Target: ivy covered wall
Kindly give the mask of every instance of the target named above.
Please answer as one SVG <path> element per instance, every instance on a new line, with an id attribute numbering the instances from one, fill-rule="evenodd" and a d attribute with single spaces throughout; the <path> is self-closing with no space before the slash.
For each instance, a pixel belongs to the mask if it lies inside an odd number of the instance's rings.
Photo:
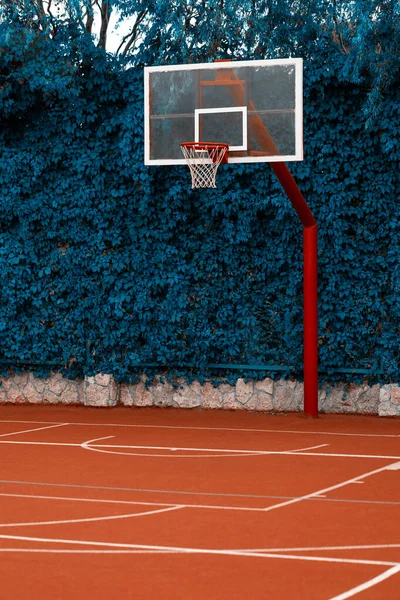
<path id="1" fill-rule="evenodd" d="M 222 374 L 250 377 L 288 375 L 302 379 L 302 226 L 267 164 L 221 166 L 216 190 L 191 191 L 189 171 L 184 167 L 144 167 L 143 162 L 143 68 L 128 66 L 124 60 L 106 54 L 85 38 L 33 36 L 25 40 L 26 32 L 16 27 L 5 36 L 0 57 L 0 366 L 2 374 L 27 362 L 35 372 L 46 373 L 45 363 L 59 363 L 68 375 L 111 373 L 120 381 L 135 373 L 165 372 L 197 379 Z M 357 381 L 362 375 L 337 373 L 337 369 L 364 369 L 370 371 L 370 381 L 400 382 L 399 336 L 400 332 L 400 201 L 400 88 L 395 81 L 383 95 L 380 117 L 368 125 L 364 110 L 368 90 L 364 82 L 345 81 L 340 63 L 305 60 L 305 161 L 289 165 L 319 224 L 319 336 L 322 379 Z M 218 370 L 207 366 L 229 363 L 248 367 Z M 248 365 L 271 365 L 267 373 Z"/>

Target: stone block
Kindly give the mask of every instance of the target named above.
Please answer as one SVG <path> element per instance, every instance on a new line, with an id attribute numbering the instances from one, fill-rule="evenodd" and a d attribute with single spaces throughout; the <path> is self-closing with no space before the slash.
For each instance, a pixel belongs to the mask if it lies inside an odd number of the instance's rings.
<path id="1" fill-rule="evenodd" d="M 247 403 L 253 395 L 254 392 L 253 383 L 252 381 L 245 383 L 244 380 L 241 378 L 237 380 L 236 385 L 235 391 L 236 401 L 243 405 Z"/>
<path id="2" fill-rule="evenodd" d="M 25 387 L 23 391 L 23 394 L 26 402 L 31 403 L 39 403 L 44 400 L 43 399 L 43 393 L 39 393 L 31 381 Z"/>
<path id="3" fill-rule="evenodd" d="M 257 396 L 257 411 L 271 412 L 273 409 L 273 401 L 272 396 L 267 393 L 260 392 Z"/>
<path id="4" fill-rule="evenodd" d="M 134 401 L 135 391 L 136 386 L 132 385 L 125 384 L 121 384 L 120 387 L 119 399 L 120 403 L 124 406 L 132 406 L 134 405 Z"/>
<path id="5" fill-rule="evenodd" d="M 38 401 L 39 402 L 37 403 L 42 402 L 45 404 L 59 404 L 61 401 L 59 396 L 48 390 L 46 390 Z"/>
<path id="6" fill-rule="evenodd" d="M 172 386 L 169 382 L 163 383 L 157 381 L 151 386 L 151 390 L 153 401 L 154 406 L 172 406 L 174 402 L 174 390 Z"/>
<path id="7" fill-rule="evenodd" d="M 83 404 L 82 383 L 78 382 L 70 382 L 65 389 L 62 394 L 61 399 L 61 403 L 71 405 L 76 404 Z"/>
<path id="8" fill-rule="evenodd" d="M 145 387 L 145 383 L 142 381 L 134 386 L 134 392 L 133 405 L 140 407 L 153 406 L 153 399 L 151 391 Z"/>
<path id="9" fill-rule="evenodd" d="M 31 375 L 29 382 L 36 390 L 39 394 L 42 394 L 44 390 L 45 390 L 49 383 L 49 379 L 46 378 L 46 379 L 35 377 Z"/>
<path id="10" fill-rule="evenodd" d="M 232 410 L 243 409 L 243 405 L 239 404 L 236 400 L 235 396 L 235 392 L 230 392 L 232 393 L 225 393 L 223 396 L 223 408 L 226 409 Z"/>
<path id="11" fill-rule="evenodd" d="M 395 404 L 400 405 L 400 387 L 396 385 L 393 385 L 392 389 L 391 400 L 393 404 Z M 400 407 L 399 405 L 399 409 L 400 411 Z"/>
<path id="12" fill-rule="evenodd" d="M 48 384 L 47 389 L 53 393 L 60 396 L 66 388 L 68 384 L 68 380 L 62 377 L 61 373 L 56 373 L 50 377 L 47 382 Z"/>
<path id="13" fill-rule="evenodd" d="M 262 392 L 266 393 L 270 395 L 273 395 L 274 391 L 274 382 L 273 380 L 269 378 L 265 378 L 265 379 L 261 381 L 257 381 L 255 384 L 255 389 Z"/>
<path id="14" fill-rule="evenodd" d="M 203 387 L 203 401 L 202 406 L 205 408 L 215 409 L 222 408 L 223 404 L 222 396 L 219 388 L 214 388 L 210 382 L 206 382 Z"/>
<path id="15" fill-rule="evenodd" d="M 390 402 L 380 402 L 378 412 L 379 416 L 400 416 L 400 415 L 395 405 Z"/>
<path id="16" fill-rule="evenodd" d="M 196 380 L 189 385 L 182 385 L 179 389 L 175 390 L 173 396 L 173 400 L 175 404 L 182 408 L 195 408 L 201 406 L 203 401 L 202 394 L 202 389 L 200 384 Z"/>
<path id="17" fill-rule="evenodd" d="M 304 387 L 302 383 L 298 383 L 294 387 L 292 381 L 281 380 L 275 385 L 275 389 L 273 399 L 273 406 L 274 410 L 282 412 L 295 412 L 303 409 L 304 397 Z"/>
<path id="18" fill-rule="evenodd" d="M 94 377 L 94 380 L 95 384 L 103 387 L 107 387 L 111 385 L 113 381 L 113 379 L 112 375 L 108 374 L 97 373 Z"/>

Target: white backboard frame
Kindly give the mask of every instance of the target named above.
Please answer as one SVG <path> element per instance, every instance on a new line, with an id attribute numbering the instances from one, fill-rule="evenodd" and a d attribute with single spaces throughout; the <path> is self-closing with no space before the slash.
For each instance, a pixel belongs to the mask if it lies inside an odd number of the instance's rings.
<path id="1" fill-rule="evenodd" d="M 196 64 L 167 65 L 144 67 L 144 164 L 148 166 L 177 165 L 186 165 L 186 159 L 150 159 L 150 73 L 172 71 L 195 70 L 203 70 L 228 69 L 246 67 L 290 65 L 295 65 L 295 155 L 229 157 L 228 163 L 285 162 L 302 161 L 304 157 L 303 152 L 303 59 L 299 58 L 256 60 L 242 61 L 232 61 Z M 233 107 L 234 111 L 238 112 L 242 107 Z M 221 109 L 206 109 L 211 111 Z"/>

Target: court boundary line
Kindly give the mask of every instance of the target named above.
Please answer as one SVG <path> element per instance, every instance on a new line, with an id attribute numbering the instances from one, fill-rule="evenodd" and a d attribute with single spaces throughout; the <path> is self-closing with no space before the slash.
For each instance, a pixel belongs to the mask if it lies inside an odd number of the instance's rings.
<path id="1" fill-rule="evenodd" d="M 395 574 L 400 572 L 400 564 L 389 569 L 377 576 L 343 593 L 331 598 L 330 600 L 345 600 L 361 592 L 371 588 L 394 575 Z"/>
<path id="2" fill-rule="evenodd" d="M 171 426 L 144 424 L 105 423 L 68 422 L 69 425 L 84 426 L 126 427 L 141 428 L 170 429 L 196 430 L 211 431 L 232 431 L 243 432 L 266 433 L 279 433 L 298 434 L 343 436 L 352 437 L 372 437 L 395 438 L 399 438 L 400 434 L 380 434 L 335 432 L 317 431 L 291 430 L 266 429 L 252 428 L 243 428 L 188 426 Z M 0 418 L 0 423 L 61 423 L 58 421 L 1 420 Z M 348 417 L 352 415 L 344 415 Z"/>

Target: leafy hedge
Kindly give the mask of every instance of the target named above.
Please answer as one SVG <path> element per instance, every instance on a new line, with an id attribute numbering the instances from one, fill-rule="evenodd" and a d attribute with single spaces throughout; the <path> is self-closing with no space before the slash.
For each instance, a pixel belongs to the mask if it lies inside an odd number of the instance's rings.
<path id="1" fill-rule="evenodd" d="M 188 169 L 143 166 L 143 89 L 141 68 L 132 68 L 98 49 L 85 37 L 60 34 L 55 40 L 31 34 L 16 26 L 3 34 L 0 56 L 0 262 L 0 340 L 2 372 L 18 368 L 19 363 L 33 363 L 31 368 L 43 373 L 46 361 L 60 363 L 68 375 L 110 372 L 123 381 L 133 373 L 163 371 L 153 365 L 169 365 L 168 374 L 190 378 L 230 372 L 208 368 L 208 364 L 277 365 L 269 374 L 302 377 L 302 226 L 267 164 L 222 166 L 218 176 L 218 190 L 191 191 Z M 319 224 L 319 261 L 320 359 L 324 378 L 356 380 L 356 375 L 337 373 L 337 369 L 365 368 L 371 371 L 371 381 L 400 381 L 399 339 L 400 329 L 400 236 L 399 169 L 400 87 L 393 84 L 382 99 L 381 117 L 367 127 L 363 111 L 367 90 L 364 83 L 344 81 L 338 62 L 309 61 L 305 65 L 305 160 L 290 167 Z M 265 377 L 264 370 L 236 368 L 234 376 Z"/>

